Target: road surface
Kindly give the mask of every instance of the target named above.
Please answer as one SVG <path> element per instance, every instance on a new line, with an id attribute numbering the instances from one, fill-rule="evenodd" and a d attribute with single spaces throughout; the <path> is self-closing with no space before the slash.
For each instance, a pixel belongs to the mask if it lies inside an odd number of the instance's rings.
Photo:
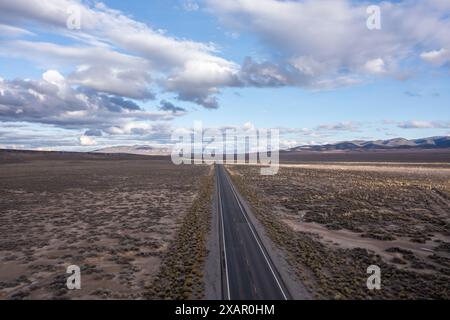
<path id="1" fill-rule="evenodd" d="M 222 294 L 224 299 L 235 300 L 286 300 L 291 298 L 277 271 L 261 241 L 234 187 L 228 174 L 222 165 L 216 165 L 216 180 L 218 196 L 218 205 L 220 242 L 222 261 Z"/>

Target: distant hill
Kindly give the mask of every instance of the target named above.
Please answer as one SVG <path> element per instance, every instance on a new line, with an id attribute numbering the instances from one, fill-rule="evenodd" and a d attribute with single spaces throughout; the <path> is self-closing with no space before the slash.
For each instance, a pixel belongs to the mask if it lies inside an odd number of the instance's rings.
<path id="1" fill-rule="evenodd" d="M 415 150 L 422 149 L 441 149 L 450 148 L 450 136 L 443 136 L 441 137 L 434 137 L 410 140 L 402 138 L 398 138 L 387 140 L 364 141 L 360 140 L 338 142 L 338 143 L 333 144 L 302 146 L 295 147 L 286 151 L 357 151 L 384 150 L 402 150 L 411 149 Z"/>
<path id="2" fill-rule="evenodd" d="M 144 155 L 171 155 L 171 149 L 166 147 L 156 147 L 145 145 L 135 145 L 133 146 L 117 146 L 104 148 L 93 151 L 93 153 L 114 154 L 123 154 Z"/>

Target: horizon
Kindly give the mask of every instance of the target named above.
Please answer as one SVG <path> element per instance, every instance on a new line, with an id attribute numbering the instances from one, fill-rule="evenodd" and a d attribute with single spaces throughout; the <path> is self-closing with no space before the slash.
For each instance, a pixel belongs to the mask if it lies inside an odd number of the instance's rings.
<path id="1" fill-rule="evenodd" d="M 142 143 L 144 144 L 114 145 L 107 145 L 94 147 L 89 150 L 78 151 L 56 150 L 50 150 L 45 148 L 33 149 L 11 148 L 4 148 L 0 146 L 0 150 L 9 151 L 26 151 L 49 152 L 72 152 L 91 153 L 95 153 L 109 149 L 117 148 L 144 147 L 149 147 L 158 150 L 168 149 L 168 150 L 172 151 L 173 147 L 172 145 L 153 145 Z M 450 135 L 439 136 L 425 137 L 414 139 L 407 139 L 403 137 L 398 137 L 386 139 L 370 140 L 347 140 L 337 141 L 333 143 L 311 144 L 305 144 L 284 148 L 279 148 L 278 151 L 290 151 L 294 149 L 303 148 L 333 145 L 344 143 L 363 142 L 361 143 L 376 142 L 387 142 L 395 140 L 405 140 L 409 141 L 424 140 L 436 139 L 443 138 L 450 138 Z M 170 155 L 170 153 L 165 154 L 161 153 L 155 155 Z M 121 152 L 113 152 L 116 153 L 127 153 Z M 394 146 L 390 149 L 396 149 Z"/>

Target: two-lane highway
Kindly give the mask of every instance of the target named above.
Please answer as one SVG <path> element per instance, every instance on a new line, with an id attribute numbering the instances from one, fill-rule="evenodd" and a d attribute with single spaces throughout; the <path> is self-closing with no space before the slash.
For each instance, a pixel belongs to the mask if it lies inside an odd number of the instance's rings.
<path id="1" fill-rule="evenodd" d="M 222 293 L 224 299 L 241 300 L 283 300 L 290 299 L 290 296 L 265 248 L 244 207 L 223 165 L 216 165 L 216 180 L 218 196 L 218 210 L 220 226 L 219 230 L 221 234 L 220 238 L 222 255 Z"/>

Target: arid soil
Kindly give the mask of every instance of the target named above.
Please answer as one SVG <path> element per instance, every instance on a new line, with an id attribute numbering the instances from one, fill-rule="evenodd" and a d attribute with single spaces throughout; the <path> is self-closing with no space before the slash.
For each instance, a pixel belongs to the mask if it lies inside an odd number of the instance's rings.
<path id="1" fill-rule="evenodd" d="M 70 299 L 83 298 L 90 299 L 159 298 L 154 286 L 161 271 L 161 261 L 167 259 L 169 253 L 185 224 L 197 220 L 189 215 L 198 214 L 193 206 L 198 206 L 198 198 L 211 168 L 204 166 L 174 166 L 170 161 L 154 158 L 94 156 L 90 157 L 65 155 L 46 161 L 46 155 L 20 157 L 16 153 L 13 160 L 9 155 L 0 164 L 0 299 Z M 66 268 L 70 265 L 78 265 L 81 269 L 81 290 L 66 290 Z M 200 296 L 202 288 L 195 287 L 195 296 Z M 207 199 L 208 195 L 203 191 L 202 196 Z"/>
<path id="2" fill-rule="evenodd" d="M 316 162 L 322 163 L 325 162 L 370 162 L 375 164 L 381 162 L 421 163 L 446 163 L 450 162 L 450 149 L 446 148 L 442 149 L 428 149 L 414 150 L 406 149 L 384 150 L 347 151 L 324 151 L 320 152 L 308 151 L 280 152 L 280 159 L 282 163 Z"/>
<path id="3" fill-rule="evenodd" d="M 378 165 L 362 164 L 331 165 L 321 164 L 317 165 L 289 165 L 281 167 L 278 176 L 260 176 L 258 167 L 240 166 L 228 166 L 234 182 L 253 207 L 255 212 L 274 242 L 285 251 L 292 266 L 299 276 L 316 298 L 347 299 L 450 299 L 450 175 L 447 165 Z M 382 290 L 368 290 L 366 284 L 368 276 L 366 268 L 371 265 L 377 265 L 381 268 Z"/>

